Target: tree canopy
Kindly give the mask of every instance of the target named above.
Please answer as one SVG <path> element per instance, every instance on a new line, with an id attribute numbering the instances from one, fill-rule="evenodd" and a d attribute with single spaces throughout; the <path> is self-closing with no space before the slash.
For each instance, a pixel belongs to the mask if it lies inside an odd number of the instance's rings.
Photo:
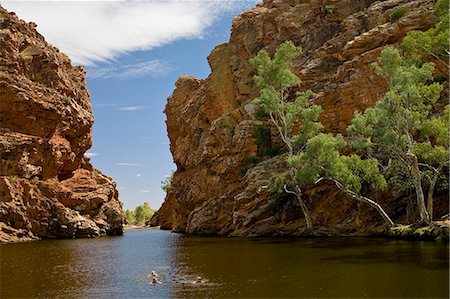
<path id="1" fill-rule="evenodd" d="M 133 211 L 129 210 L 125 210 L 125 218 L 129 224 L 138 225 L 144 225 L 147 221 L 151 219 L 151 218 L 155 212 L 149 205 L 146 201 L 141 205 L 136 207 Z"/>
<path id="2" fill-rule="evenodd" d="M 442 165 L 448 162 L 448 119 L 448 107 L 442 116 L 433 116 L 433 107 L 439 99 L 442 88 L 441 84 L 433 81 L 434 64 L 430 63 L 417 63 L 413 60 L 405 59 L 397 48 L 387 47 L 382 52 L 378 63 L 373 65 L 376 72 L 389 80 L 389 89 L 381 100 L 377 102 L 375 107 L 366 109 L 363 113 L 357 113 L 348 129 L 349 134 L 353 139 L 353 146 L 361 152 L 369 156 L 380 153 L 388 161 L 395 159 L 406 169 L 416 192 L 418 206 L 422 221 L 429 223 L 431 218 L 425 206 L 422 183 L 421 164 L 427 164 L 429 168 L 435 165 Z"/>

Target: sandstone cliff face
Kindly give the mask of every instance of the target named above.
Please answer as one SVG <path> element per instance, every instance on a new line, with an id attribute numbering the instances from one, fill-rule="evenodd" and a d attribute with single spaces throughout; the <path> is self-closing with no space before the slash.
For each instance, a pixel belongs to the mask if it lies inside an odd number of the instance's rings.
<path id="1" fill-rule="evenodd" d="M 421 0 L 410 1 L 394 0 L 384 1 L 274 0 L 265 2 L 233 19 L 230 41 L 215 48 L 208 58 L 212 71 L 207 79 L 202 80 L 191 77 L 180 77 L 174 92 L 169 98 L 166 108 L 168 133 L 171 143 L 171 149 L 177 168 L 172 183 L 172 187 L 162 207 L 153 218 L 150 224 L 177 231 L 198 234 L 219 234 L 243 236 L 267 236 L 302 235 L 306 230 L 300 207 L 287 198 L 277 198 L 267 190 L 270 178 L 274 173 L 285 171 L 285 158 L 281 155 L 251 166 L 243 178 L 240 173 L 248 156 L 258 156 L 258 147 L 252 132 L 256 125 L 271 126 L 267 121 L 258 120 L 255 114 L 256 107 L 250 101 L 258 96 L 252 82 L 253 70 L 248 61 L 262 49 L 272 53 L 286 39 L 303 48 L 305 55 L 297 60 L 293 70 L 303 79 L 302 88 L 313 90 L 316 94 L 315 102 L 324 108 L 320 119 L 328 132 L 344 132 L 355 111 L 371 106 L 386 90 L 386 82 L 371 71 L 370 64 L 375 61 L 385 46 L 398 43 L 409 30 L 426 30 L 433 25 L 432 12 L 433 1 Z M 323 185 L 307 190 L 307 202 L 318 235 L 373 235 L 383 231 L 382 219 L 370 207 L 347 198 L 331 186 Z M 388 208 L 388 213 L 400 222 L 416 216 L 411 211 L 413 199 L 375 194 L 380 203 Z M 406 7 L 406 14 L 396 21 L 390 21 L 390 13 L 399 6 Z M 437 204 L 436 215 L 449 209 L 445 195 Z M 272 127 L 271 144 L 280 145 L 277 134 Z M 438 71 L 445 75 L 449 70 L 438 64 Z M 446 91 L 448 95 L 448 82 L 444 82 Z"/>
<path id="2" fill-rule="evenodd" d="M 46 43 L 43 37 L 36 31 L 34 23 L 25 23 L 12 14 L 0 7 L 0 241 L 10 241 L 40 238 L 73 237 L 81 237 L 122 233 L 122 212 L 115 183 L 111 179 L 92 167 L 84 154 L 92 145 L 92 125 L 94 121 L 91 108 L 89 93 L 86 87 L 85 72 L 82 67 L 73 67 L 68 57 L 57 49 Z"/>

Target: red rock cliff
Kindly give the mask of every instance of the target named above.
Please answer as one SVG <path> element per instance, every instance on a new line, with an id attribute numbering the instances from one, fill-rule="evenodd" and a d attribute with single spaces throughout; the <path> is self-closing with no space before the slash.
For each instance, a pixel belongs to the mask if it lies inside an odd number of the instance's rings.
<path id="1" fill-rule="evenodd" d="M 171 143 L 171 149 L 177 168 L 172 181 L 172 187 L 161 209 L 155 215 L 150 224 L 177 231 L 199 234 L 222 234 L 244 236 L 263 236 L 302 235 L 305 230 L 304 220 L 299 207 L 292 202 L 274 198 L 267 190 L 268 182 L 273 173 L 284 170 L 284 156 L 279 156 L 252 166 L 242 178 L 240 171 L 244 166 L 246 157 L 257 155 L 258 148 L 252 133 L 253 128 L 259 124 L 270 125 L 255 118 L 255 107 L 251 102 L 258 94 L 252 83 L 253 70 L 248 61 L 262 49 L 272 53 L 286 39 L 303 48 L 305 55 L 297 60 L 293 70 L 303 79 L 303 88 L 313 90 L 317 95 L 315 102 L 323 107 L 321 119 L 328 132 L 344 132 L 354 113 L 374 104 L 386 90 L 386 82 L 372 71 L 370 64 L 376 60 L 384 47 L 400 42 L 407 32 L 413 30 L 426 30 L 433 25 L 432 10 L 433 1 L 421 0 L 410 1 L 392 0 L 386 1 L 274 0 L 265 2 L 233 19 L 230 41 L 215 48 L 208 58 L 212 71 L 207 79 L 202 80 L 191 77 L 181 77 L 176 83 L 176 89 L 168 99 L 166 108 L 168 133 Z M 375 211 L 361 203 L 353 201 L 331 187 L 326 185 L 307 190 L 308 203 L 317 235 L 372 235 L 383 231 L 382 221 Z M 409 212 L 414 202 L 410 199 L 374 195 L 398 222 L 415 216 Z M 406 8 L 406 14 L 394 22 L 389 19 L 391 14 L 399 5 Z M 272 131 L 272 143 L 277 144 L 277 133 Z M 444 195 L 441 211 L 448 211 Z M 442 69 L 443 74 L 447 74 L 449 69 Z M 445 85 L 448 95 L 448 81 Z"/>
<path id="2" fill-rule="evenodd" d="M 26 23 L 0 7 L 0 241 L 12 241 L 22 239 L 69 237 L 84 237 L 105 234 L 122 234 L 122 212 L 115 184 L 112 179 L 93 168 L 84 154 L 92 146 L 92 125 L 94 120 L 88 91 L 86 87 L 85 72 L 82 67 L 73 67 L 68 57 L 56 48 L 46 43 L 43 37 L 37 32 L 33 23 Z"/>

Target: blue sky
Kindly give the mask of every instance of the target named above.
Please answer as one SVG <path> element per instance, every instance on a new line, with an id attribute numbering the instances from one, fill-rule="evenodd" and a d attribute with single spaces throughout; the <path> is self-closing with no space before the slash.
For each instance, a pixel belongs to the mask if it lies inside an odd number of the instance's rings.
<path id="1" fill-rule="evenodd" d="M 173 92 L 175 82 L 180 75 L 192 75 L 201 78 L 207 77 L 210 71 L 206 58 L 215 46 L 229 39 L 232 18 L 241 12 L 254 6 L 258 2 L 253 0 L 235 1 L 208 1 L 204 0 L 190 1 L 169 0 L 165 1 L 88 1 L 70 2 L 6 1 L 1 4 L 27 21 L 34 21 L 38 25 L 37 29 L 51 43 L 70 56 L 75 64 L 86 66 L 88 87 L 90 91 L 95 121 L 93 132 L 93 146 L 89 153 L 93 165 L 114 179 L 118 184 L 121 199 L 126 209 L 130 209 L 146 201 L 154 208 L 160 208 L 165 195 L 160 182 L 176 168 L 169 150 L 169 142 L 166 131 L 164 109 L 167 97 Z"/>

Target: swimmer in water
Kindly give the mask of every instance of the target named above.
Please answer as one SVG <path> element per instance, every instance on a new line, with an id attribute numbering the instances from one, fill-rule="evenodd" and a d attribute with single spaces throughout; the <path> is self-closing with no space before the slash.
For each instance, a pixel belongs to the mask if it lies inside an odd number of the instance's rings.
<path id="1" fill-rule="evenodd" d="M 202 280 L 202 277 L 197 277 L 197 279 L 192 283 L 195 284 L 204 283 L 206 282 Z"/>
<path id="2" fill-rule="evenodd" d="M 151 284 L 162 284 L 161 280 L 160 282 L 156 277 L 154 277 L 151 282 Z"/>
<path id="3" fill-rule="evenodd" d="M 154 271 L 153 270 L 149 276 L 156 277 L 160 276 L 157 274 L 158 273 Z"/>

